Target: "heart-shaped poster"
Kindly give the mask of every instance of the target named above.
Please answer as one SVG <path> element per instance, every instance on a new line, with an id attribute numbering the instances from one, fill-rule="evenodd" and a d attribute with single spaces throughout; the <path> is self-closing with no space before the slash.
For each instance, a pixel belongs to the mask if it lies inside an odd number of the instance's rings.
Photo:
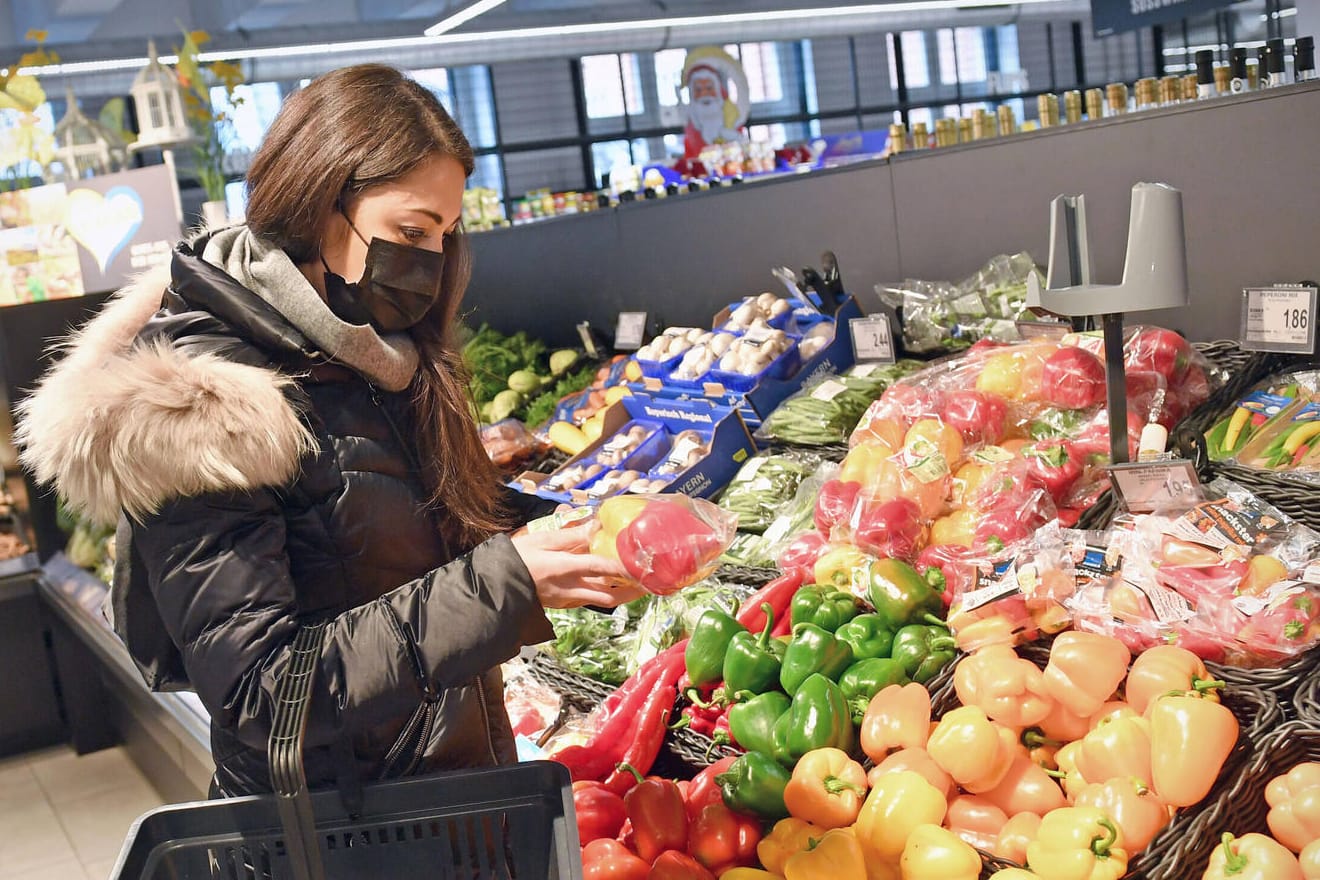
<path id="1" fill-rule="evenodd" d="M 82 188 L 70 191 L 67 196 L 65 226 L 68 232 L 95 260 L 102 273 L 142 225 L 144 214 L 143 202 L 136 190 L 127 186 L 114 186 L 103 195 L 95 190 Z"/>

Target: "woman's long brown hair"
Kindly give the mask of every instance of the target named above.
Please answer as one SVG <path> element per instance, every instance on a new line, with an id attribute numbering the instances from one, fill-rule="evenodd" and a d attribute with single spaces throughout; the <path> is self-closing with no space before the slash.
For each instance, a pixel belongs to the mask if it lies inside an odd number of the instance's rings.
<path id="1" fill-rule="evenodd" d="M 310 262 L 320 253 L 320 232 L 340 200 L 410 172 L 436 154 L 456 158 L 468 176 L 474 169 L 473 151 L 463 132 L 431 92 L 392 67 L 370 64 L 340 69 L 317 78 L 287 99 L 254 158 L 247 177 L 248 197 L 246 223 L 252 231 L 281 247 L 295 263 Z M 507 526 L 500 512 L 501 484 L 479 438 L 472 410 L 467 374 L 456 340 L 457 316 L 470 273 L 470 252 L 461 231 L 446 237 L 442 295 L 425 319 L 410 331 L 421 352 L 421 367 L 412 384 L 417 428 L 416 443 L 432 505 L 448 512 L 439 518 L 447 538 L 467 549 Z"/>

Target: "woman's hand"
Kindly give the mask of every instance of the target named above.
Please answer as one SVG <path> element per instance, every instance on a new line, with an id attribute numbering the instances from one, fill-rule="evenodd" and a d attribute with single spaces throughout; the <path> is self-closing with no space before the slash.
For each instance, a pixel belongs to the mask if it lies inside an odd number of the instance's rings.
<path id="1" fill-rule="evenodd" d="M 515 534 L 511 539 L 534 581 L 539 599 L 545 608 L 569 608 L 589 605 L 612 607 L 640 598 L 645 593 L 640 586 L 630 582 L 622 564 L 617 560 L 590 554 L 588 550 L 592 526 L 588 525 L 570 529 Z"/>

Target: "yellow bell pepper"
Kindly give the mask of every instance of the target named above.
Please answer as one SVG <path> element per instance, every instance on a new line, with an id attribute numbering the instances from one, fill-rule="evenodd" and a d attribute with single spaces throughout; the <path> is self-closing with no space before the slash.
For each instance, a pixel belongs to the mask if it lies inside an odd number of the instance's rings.
<path id="1" fill-rule="evenodd" d="M 1039 814 L 1024 812 L 1011 817 L 1001 830 L 991 851 L 995 856 L 1012 862 L 1025 863 L 1027 847 L 1036 837 L 1042 820 Z"/>
<path id="2" fill-rule="evenodd" d="M 1028 861 L 1033 871 L 1052 880 L 1117 880 L 1127 871 L 1128 853 L 1121 848 L 1117 826 L 1104 812 L 1093 808 L 1070 807 L 1053 811 L 1043 818 L 1036 839 L 1029 844 L 1027 850 Z"/>
<path id="3" fill-rule="evenodd" d="M 1014 867 L 1001 869 L 991 876 L 990 880 L 1040 880 L 1039 875 L 1035 874 L 1027 869 Z"/>
<path id="4" fill-rule="evenodd" d="M 782 876 L 761 869 L 745 867 L 734 867 L 719 875 L 719 880 L 783 880 Z"/>
<path id="5" fill-rule="evenodd" d="M 1305 846 L 1320 837 L 1320 763 L 1304 762 L 1294 766 L 1287 773 L 1273 778 L 1267 785 L 1265 792 L 1266 801 L 1270 808 L 1267 821 L 1274 838 L 1294 852 L 1301 852 Z"/>
<path id="6" fill-rule="evenodd" d="M 1017 736 L 1013 730 L 993 723 L 979 707 L 964 706 L 947 713 L 930 735 L 926 748 L 933 760 L 964 789 L 974 795 L 996 788 L 1008 772 L 1018 751 Z"/>
<path id="7" fill-rule="evenodd" d="M 844 590 L 849 590 L 852 584 L 854 571 L 862 568 L 875 558 L 849 545 L 836 548 L 825 553 L 817 561 L 813 570 L 815 584 L 832 586 Z"/>
<path id="8" fill-rule="evenodd" d="M 901 771 L 880 777 L 869 793 L 853 829 L 869 859 L 896 862 L 902 854 L 908 838 L 914 829 L 921 825 L 942 823 L 947 810 L 947 802 L 944 795 L 919 774 L 912 771 Z"/>
<path id="9" fill-rule="evenodd" d="M 807 752 L 795 765 L 791 778 L 784 790 L 785 805 L 791 814 L 828 829 L 850 826 L 856 820 L 868 788 L 866 771 L 860 763 L 851 759 L 846 752 L 835 748 L 820 748 Z"/>
<path id="10" fill-rule="evenodd" d="M 1071 631 L 1058 636 L 1051 647 L 1049 660 L 1043 675 L 1044 691 L 1055 699 L 1062 708 L 1076 715 L 1088 718 L 1096 713 L 1111 696 L 1126 676 L 1131 655 L 1127 646 L 1116 638 L 1087 632 Z"/>
<path id="11" fill-rule="evenodd" d="M 1075 800 L 1088 783 L 1077 768 L 1077 757 L 1081 747 L 1081 740 L 1066 744 L 1055 753 L 1055 760 L 1058 770 L 1050 774 L 1056 778 L 1060 779 L 1066 796 L 1070 802 Z"/>
<path id="12" fill-rule="evenodd" d="M 866 859 L 860 843 L 852 833 L 837 829 L 826 833 L 812 849 L 794 854 L 787 861 L 784 868 L 784 880 L 867 880 Z"/>
<path id="13" fill-rule="evenodd" d="M 862 443 L 852 448 L 841 463 L 837 478 L 842 482 L 854 482 L 864 486 L 871 483 L 884 462 L 896 454 L 901 447 L 902 441 L 900 437 L 897 445 L 891 446 L 878 438 L 873 442 Z"/>
<path id="14" fill-rule="evenodd" d="M 1320 838 L 1303 847 L 1298 857 L 1304 880 L 1320 880 Z"/>
<path id="15" fill-rule="evenodd" d="M 1083 738 L 1076 759 L 1076 768 L 1086 779 L 1101 782 L 1120 777 L 1133 777 L 1150 787 L 1153 783 L 1150 723 L 1143 717 L 1125 717 L 1099 724 Z"/>
<path id="16" fill-rule="evenodd" d="M 1214 849 L 1201 880 L 1305 880 L 1303 870 L 1295 856 L 1284 846 L 1270 837 L 1262 834 L 1250 833 L 1236 839 L 1233 834 L 1226 832 L 1222 835 L 1222 843 Z"/>
<path id="17" fill-rule="evenodd" d="M 812 844 L 824 836 L 827 830 L 799 818 L 791 817 L 780 820 L 773 826 L 771 833 L 762 838 L 757 845 L 757 858 L 761 865 L 773 874 L 782 875 L 786 863 L 791 856 L 811 848 Z"/>
<path id="18" fill-rule="evenodd" d="M 903 880 L 977 880 L 982 870 L 982 861 L 976 850 L 949 830 L 933 824 L 924 824 L 915 828 L 906 843 L 900 861 Z"/>

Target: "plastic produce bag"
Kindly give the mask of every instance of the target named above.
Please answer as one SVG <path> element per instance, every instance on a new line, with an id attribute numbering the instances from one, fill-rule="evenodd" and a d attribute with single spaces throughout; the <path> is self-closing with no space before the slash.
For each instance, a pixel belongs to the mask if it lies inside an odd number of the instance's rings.
<path id="1" fill-rule="evenodd" d="M 601 504 L 596 518 L 597 528 L 592 537 L 592 550 L 603 555 L 612 555 L 620 560 L 631 578 L 649 592 L 660 596 L 673 593 L 710 575 L 734 538 L 737 518 L 710 502 L 681 495 L 646 496 L 628 495 L 609 498 Z"/>
<path id="2" fill-rule="evenodd" d="M 812 382 L 780 404 L 764 422 L 757 433 L 758 437 L 807 446 L 820 446 L 844 442 L 868 407 L 878 394 L 877 383 L 866 378 L 835 374 Z"/>
<path id="3" fill-rule="evenodd" d="M 481 442 L 491 460 L 500 470 L 511 473 L 520 469 L 523 465 L 547 451 L 548 446 L 541 441 L 518 419 L 507 419 L 491 425 L 482 426 L 480 430 Z"/>
<path id="4" fill-rule="evenodd" d="M 792 499 L 803 479 L 812 473 L 820 463 L 820 456 L 800 451 L 771 454 L 759 454 L 749 459 L 740 469 L 722 495 L 719 504 L 721 508 L 737 515 L 739 532 L 763 533 L 786 502 Z"/>
<path id="5" fill-rule="evenodd" d="M 627 678 L 636 640 L 637 623 L 648 601 L 649 597 L 619 607 L 609 614 L 583 608 L 561 609 L 545 609 L 557 637 L 549 646 L 549 651 L 562 666 L 581 675 L 610 684 L 620 684 Z"/>
<path id="6" fill-rule="evenodd" d="M 652 597 L 638 623 L 635 650 L 628 664 L 630 674 L 642 664 L 689 635 L 702 613 L 708 609 L 719 609 L 732 616 L 736 614 L 743 600 L 754 592 L 754 588 L 738 584 L 726 584 L 712 577 L 670 595 Z"/>

